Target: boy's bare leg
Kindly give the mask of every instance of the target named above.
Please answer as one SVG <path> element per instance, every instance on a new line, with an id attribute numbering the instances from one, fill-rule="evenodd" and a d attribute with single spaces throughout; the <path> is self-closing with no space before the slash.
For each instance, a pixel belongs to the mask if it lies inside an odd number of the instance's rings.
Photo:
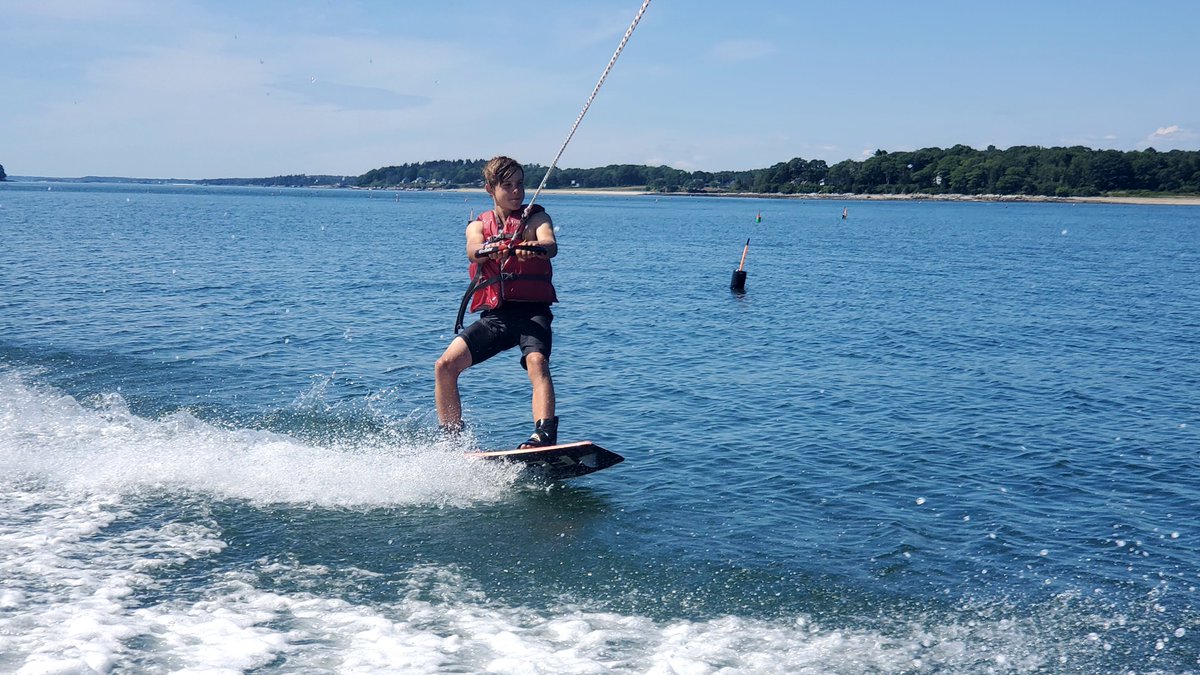
<path id="1" fill-rule="evenodd" d="M 532 401 L 532 410 L 534 421 L 555 417 L 556 404 L 554 387 L 551 376 L 548 359 L 542 353 L 534 352 L 526 356 L 525 361 L 533 392 Z"/>
<path id="2" fill-rule="evenodd" d="M 462 416 L 461 399 L 457 384 L 459 375 L 472 365 L 472 357 L 465 341 L 460 337 L 456 337 L 435 364 L 435 402 L 440 425 L 447 429 L 457 429 L 462 427 Z"/>

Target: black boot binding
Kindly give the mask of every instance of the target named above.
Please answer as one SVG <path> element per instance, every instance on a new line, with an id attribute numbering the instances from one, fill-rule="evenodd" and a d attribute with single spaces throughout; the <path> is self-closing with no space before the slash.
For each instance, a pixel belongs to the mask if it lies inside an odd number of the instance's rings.
<path id="1" fill-rule="evenodd" d="M 535 424 L 535 429 L 530 438 L 519 446 L 520 449 L 543 447 L 552 446 L 557 444 L 557 430 L 559 418 L 557 416 L 549 418 L 537 420 Z"/>

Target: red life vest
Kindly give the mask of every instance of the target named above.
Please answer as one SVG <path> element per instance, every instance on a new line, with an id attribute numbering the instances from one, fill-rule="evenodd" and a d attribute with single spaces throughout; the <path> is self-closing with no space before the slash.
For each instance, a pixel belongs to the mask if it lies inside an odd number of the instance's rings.
<path id="1" fill-rule="evenodd" d="M 478 288 L 473 294 L 470 311 L 474 312 L 484 309 L 493 309 L 505 302 L 555 303 L 557 299 L 552 282 L 552 267 L 548 257 L 534 256 L 524 258 L 511 256 L 499 262 L 489 259 L 469 265 L 469 274 L 474 280 L 483 268 Z M 523 229 L 519 212 L 505 219 L 502 230 L 498 228 L 497 217 L 494 211 L 481 213 L 479 218 L 483 225 L 483 236 L 486 241 L 498 235 L 510 236 Z M 538 206 L 534 206 L 531 215 L 545 210 Z"/>

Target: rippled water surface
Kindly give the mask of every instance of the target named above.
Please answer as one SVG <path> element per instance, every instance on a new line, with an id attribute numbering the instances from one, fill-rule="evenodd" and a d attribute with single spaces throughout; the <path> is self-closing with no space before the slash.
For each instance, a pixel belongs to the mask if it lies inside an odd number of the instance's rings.
<path id="1" fill-rule="evenodd" d="M 560 231 L 553 366 L 564 439 L 589 438 L 626 456 L 624 465 L 568 483 L 541 485 L 509 467 L 466 461 L 462 449 L 511 446 L 529 434 L 529 384 L 511 353 L 468 371 L 461 382 L 472 435 L 459 446 L 436 437 L 431 365 L 449 341 L 466 274 L 461 238 L 468 215 L 488 206 L 482 193 L 417 193 L 15 183 L 0 188 L 0 672 L 170 672 L 189 668 L 249 672 L 1162 672 L 1200 672 L 1200 208 L 1160 206 L 549 196 L 542 199 Z M 746 294 L 727 287 L 748 237 Z"/>

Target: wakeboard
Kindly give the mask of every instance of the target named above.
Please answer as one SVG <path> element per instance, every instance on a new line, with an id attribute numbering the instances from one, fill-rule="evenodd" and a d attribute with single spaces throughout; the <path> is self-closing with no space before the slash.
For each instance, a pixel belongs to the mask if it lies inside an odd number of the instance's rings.
<path id="1" fill-rule="evenodd" d="M 496 460 L 513 462 L 522 464 L 528 469 L 550 480 L 561 480 L 583 476 L 615 465 L 625 460 L 622 456 L 588 441 L 581 441 L 570 443 L 535 448 L 489 451 L 470 452 L 467 456 L 492 461 Z"/>

